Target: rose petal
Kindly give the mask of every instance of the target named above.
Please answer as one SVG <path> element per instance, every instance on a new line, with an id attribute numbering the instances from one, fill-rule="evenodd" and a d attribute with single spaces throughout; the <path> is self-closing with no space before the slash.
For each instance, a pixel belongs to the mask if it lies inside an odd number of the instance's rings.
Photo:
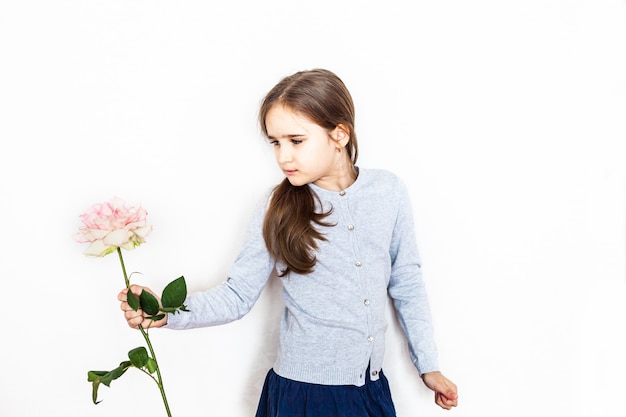
<path id="1" fill-rule="evenodd" d="M 104 242 L 108 245 L 116 246 L 121 247 L 129 241 L 133 234 L 129 231 L 125 229 L 117 229 L 119 230 L 114 230 L 107 234 L 104 238 Z"/>
<path id="2" fill-rule="evenodd" d="M 84 252 L 85 255 L 91 256 L 102 257 L 111 252 L 115 250 L 115 246 L 107 245 L 101 240 L 96 240 L 91 242 Z"/>

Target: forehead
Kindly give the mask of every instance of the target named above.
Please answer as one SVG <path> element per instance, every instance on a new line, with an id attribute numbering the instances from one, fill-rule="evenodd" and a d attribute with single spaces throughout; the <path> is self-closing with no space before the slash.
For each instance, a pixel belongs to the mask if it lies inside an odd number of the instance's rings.
<path id="1" fill-rule="evenodd" d="M 322 128 L 313 122 L 307 117 L 300 113 L 295 111 L 290 108 L 280 104 L 276 104 L 270 108 L 266 115 L 265 122 L 268 136 L 275 138 L 309 134 Z"/>

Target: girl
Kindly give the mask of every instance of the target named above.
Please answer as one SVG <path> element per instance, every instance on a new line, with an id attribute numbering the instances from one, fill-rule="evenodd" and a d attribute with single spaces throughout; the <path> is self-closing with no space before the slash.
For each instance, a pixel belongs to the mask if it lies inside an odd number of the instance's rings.
<path id="1" fill-rule="evenodd" d="M 318 69 L 296 73 L 281 80 L 265 97 L 260 108 L 259 120 L 262 131 L 274 149 L 276 160 L 286 178 L 271 191 L 251 222 L 247 240 L 224 282 L 210 290 L 189 295 L 185 303 L 190 312 L 171 315 L 151 324 L 141 310 L 134 312 L 126 301 L 126 289 L 119 293 L 119 299 L 129 326 L 160 327 L 183 329 L 222 324 L 239 319 L 250 311 L 273 271 L 281 278 L 285 309 L 281 320 L 279 345 L 276 361 L 266 377 L 256 416 L 357 417 L 391 417 L 396 415 L 387 380 L 382 370 L 386 324 L 385 313 L 388 296 L 392 301 L 401 327 L 408 342 L 411 359 L 427 387 L 434 391 L 436 404 L 448 410 L 457 405 L 457 387 L 439 371 L 427 295 L 421 275 L 410 202 L 404 184 L 393 174 L 384 170 L 363 169 L 356 166 L 358 151 L 354 122 L 354 105 L 350 94 L 341 80 L 329 70 Z M 131 286 L 133 293 L 140 294 L 143 287 Z"/>

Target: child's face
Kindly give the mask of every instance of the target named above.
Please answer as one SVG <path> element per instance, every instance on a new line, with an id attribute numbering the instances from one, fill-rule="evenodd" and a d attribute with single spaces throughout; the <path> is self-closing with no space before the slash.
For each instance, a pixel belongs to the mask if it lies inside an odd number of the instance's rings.
<path id="1" fill-rule="evenodd" d="M 277 103 L 272 107 L 267 114 L 265 122 L 269 140 L 274 147 L 275 158 L 279 167 L 284 173 L 292 185 L 298 186 L 313 183 L 323 188 L 333 189 L 332 184 L 336 183 L 336 178 L 344 161 L 344 152 L 338 152 L 343 146 L 337 138 L 338 128 L 330 132 L 311 121 L 307 118 Z"/>

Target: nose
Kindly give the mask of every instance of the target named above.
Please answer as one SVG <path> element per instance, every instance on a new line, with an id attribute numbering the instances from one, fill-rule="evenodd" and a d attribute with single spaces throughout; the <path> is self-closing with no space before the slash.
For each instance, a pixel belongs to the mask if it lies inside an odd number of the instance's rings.
<path id="1" fill-rule="evenodd" d="M 282 163 L 291 162 L 293 158 L 292 157 L 292 151 L 289 146 L 280 146 L 275 149 L 275 155 L 278 163 Z"/>

